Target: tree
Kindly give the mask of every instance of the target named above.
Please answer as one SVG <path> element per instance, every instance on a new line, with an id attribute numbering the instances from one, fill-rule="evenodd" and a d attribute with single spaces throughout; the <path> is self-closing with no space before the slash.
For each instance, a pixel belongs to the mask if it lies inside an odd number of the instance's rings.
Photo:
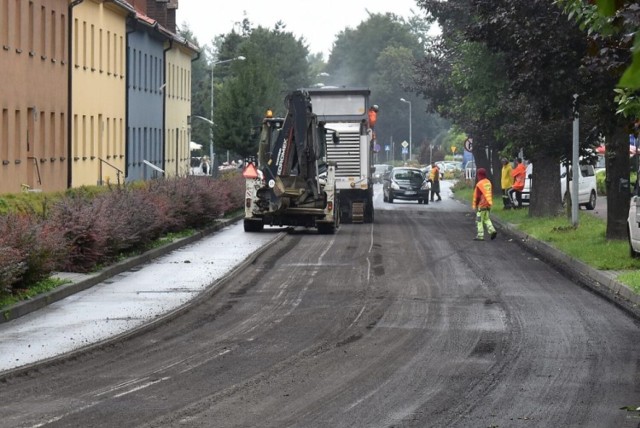
<path id="1" fill-rule="evenodd" d="M 355 29 L 349 28 L 338 34 L 326 68 L 328 74 L 327 85 L 367 87 L 371 89 L 371 102 L 380 106 L 380 110 L 376 132 L 381 149 L 388 145 L 395 148 L 394 159 L 400 157 L 401 145 L 391 143 L 405 140 L 413 142 L 412 153 L 419 153 L 419 147 L 425 142 L 436 137 L 449 124 L 433 113 L 427 114 L 427 102 L 416 95 L 413 88 L 414 62 L 423 52 L 427 28 L 425 24 L 413 19 L 408 23 L 392 14 L 370 14 L 368 19 L 359 24 Z M 410 139 L 409 130 L 408 105 L 400 101 L 401 97 L 411 102 L 412 118 L 412 135 Z"/>
<path id="2" fill-rule="evenodd" d="M 286 93 L 309 84 L 309 64 L 307 60 L 308 50 L 304 45 L 302 39 L 297 39 L 292 33 L 285 31 L 285 25 L 279 21 L 272 30 L 263 27 L 251 28 L 249 21 L 245 19 L 241 35 L 233 31 L 221 38 L 218 49 L 222 58 L 235 58 L 242 55 L 246 60 L 230 62 L 219 74 L 216 68 L 214 88 L 215 99 L 214 120 L 214 138 L 216 149 L 229 151 L 243 157 L 255 155 L 257 151 L 257 138 L 252 132 L 261 122 L 267 109 L 272 109 L 275 115 L 285 115 L 283 100 Z"/>
<path id="3" fill-rule="evenodd" d="M 582 75 L 585 91 L 582 96 L 588 109 L 593 126 L 592 134 L 605 139 L 606 151 L 607 229 L 606 233 L 607 239 L 627 239 L 627 218 L 629 207 L 629 176 L 628 135 L 634 133 L 633 124 L 640 115 L 640 105 L 633 75 L 636 66 L 637 52 L 632 55 L 633 30 L 640 26 L 640 7 L 634 2 L 618 2 L 617 6 L 603 1 L 600 6 L 584 3 L 579 0 L 557 0 L 572 21 L 577 22 L 584 31 L 583 37 L 589 44 L 590 48 L 582 60 L 583 64 Z M 633 65 L 626 68 L 631 60 Z"/>
<path id="4" fill-rule="evenodd" d="M 421 0 L 417 2 L 437 19 L 443 29 L 443 39 L 450 41 L 443 51 L 448 56 L 444 58 L 435 57 L 433 64 L 449 64 L 445 72 L 450 73 L 454 64 L 468 64 L 469 55 L 458 57 L 466 41 L 482 45 L 503 64 L 506 90 L 496 93 L 497 102 L 491 103 L 509 119 L 501 123 L 490 123 L 479 129 L 484 139 L 498 138 L 505 147 L 524 149 L 526 156 L 536 164 L 534 171 L 534 186 L 545 191 L 533 192 L 529 214 L 535 216 L 555 215 L 560 207 L 559 163 L 571 141 L 572 103 L 573 94 L 578 92 L 575 76 L 580 65 L 580 58 L 587 47 L 576 26 L 567 22 L 558 8 L 542 0 L 453 0 L 446 2 L 434 0 Z M 439 80 L 450 87 L 444 91 L 456 94 L 461 93 L 445 75 Z M 498 154 L 494 149 L 491 164 L 497 165 Z M 469 124 L 456 122 L 468 132 Z M 484 84 L 490 83 L 492 79 L 484 79 Z M 474 150 L 475 155 L 483 155 Z M 439 69 L 431 67 L 432 72 Z"/>

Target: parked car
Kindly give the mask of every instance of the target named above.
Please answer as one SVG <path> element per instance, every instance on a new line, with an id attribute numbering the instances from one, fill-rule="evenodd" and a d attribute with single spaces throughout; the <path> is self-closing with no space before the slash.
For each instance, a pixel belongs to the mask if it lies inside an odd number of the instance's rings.
<path id="1" fill-rule="evenodd" d="M 420 169 L 411 167 L 397 167 L 392 169 L 390 173 L 384 178 L 383 185 L 383 198 L 384 202 L 393 203 L 395 199 L 412 200 L 416 200 L 420 203 L 428 204 L 430 184 Z"/>
<path id="2" fill-rule="evenodd" d="M 373 179 L 374 183 L 382 183 L 385 173 L 389 172 L 393 169 L 393 165 L 383 164 L 375 164 L 374 167 Z"/>
<path id="3" fill-rule="evenodd" d="M 582 164 L 580 168 L 578 187 L 578 202 L 579 206 L 583 206 L 588 210 L 594 210 L 596 206 L 597 196 L 597 183 L 594 165 L 586 164 Z M 527 164 L 525 186 L 522 193 L 522 200 L 524 206 L 530 203 L 530 192 L 532 180 L 533 164 Z M 561 198 L 565 197 L 567 181 L 566 178 L 567 174 L 567 169 L 565 165 L 560 165 L 561 189 Z M 573 174 L 570 167 L 568 173 Z M 573 190 L 570 185 L 570 192 Z"/>
<path id="4" fill-rule="evenodd" d="M 632 198 L 630 204 L 627 222 L 628 228 L 628 233 L 630 252 L 631 257 L 636 258 L 640 258 L 640 188 L 637 184 Z"/>

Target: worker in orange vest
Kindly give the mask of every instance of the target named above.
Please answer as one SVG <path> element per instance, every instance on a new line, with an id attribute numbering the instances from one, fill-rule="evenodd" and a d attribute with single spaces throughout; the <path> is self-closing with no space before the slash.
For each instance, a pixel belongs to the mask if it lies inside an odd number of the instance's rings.
<path id="1" fill-rule="evenodd" d="M 526 168 L 521 158 L 517 158 L 517 163 L 516 167 L 512 171 L 512 176 L 514 180 L 512 187 L 509 191 L 509 198 L 513 201 L 515 194 L 515 200 L 517 203 L 514 208 L 522 208 L 522 192 L 524 188 L 525 184 L 526 176 Z"/>
<path id="2" fill-rule="evenodd" d="M 371 129 L 372 133 L 372 142 L 376 140 L 375 131 L 375 127 L 377 120 L 377 113 L 379 109 L 378 105 L 373 104 L 369 109 L 368 112 L 369 128 Z"/>
<path id="3" fill-rule="evenodd" d="M 495 239 L 497 235 L 497 232 L 490 219 L 490 213 L 493 203 L 492 184 L 486 175 L 486 170 L 483 168 L 479 168 L 476 173 L 477 181 L 474 191 L 472 203 L 472 209 L 476 210 L 476 219 L 477 233 L 474 240 L 483 241 L 484 239 L 485 227 L 490 236 L 491 240 Z"/>

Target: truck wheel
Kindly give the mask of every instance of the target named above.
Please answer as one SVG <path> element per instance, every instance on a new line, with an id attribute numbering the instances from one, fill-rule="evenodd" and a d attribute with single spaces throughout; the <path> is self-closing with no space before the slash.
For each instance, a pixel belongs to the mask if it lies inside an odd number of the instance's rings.
<path id="1" fill-rule="evenodd" d="M 264 226 L 262 220 L 261 220 L 244 219 L 244 231 L 247 232 L 259 232 L 263 230 Z"/>
<path id="2" fill-rule="evenodd" d="M 596 199 L 597 201 L 596 195 L 594 191 L 592 191 L 590 195 L 589 201 L 585 206 L 587 210 L 594 210 L 596 206 Z"/>
<path id="3" fill-rule="evenodd" d="M 364 223 L 373 223 L 374 221 L 374 214 L 373 197 L 368 197 L 366 203 L 364 213 L 364 220 L 363 218 Z"/>

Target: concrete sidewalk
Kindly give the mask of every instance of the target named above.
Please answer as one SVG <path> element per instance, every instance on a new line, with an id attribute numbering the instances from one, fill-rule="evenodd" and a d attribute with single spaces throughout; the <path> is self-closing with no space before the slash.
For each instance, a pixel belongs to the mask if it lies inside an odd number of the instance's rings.
<path id="1" fill-rule="evenodd" d="M 282 229 L 272 228 L 260 233 L 246 234 L 241 223 L 228 223 L 221 229 L 210 235 L 177 243 L 153 251 L 157 254 L 141 256 L 120 266 L 115 266 L 93 275 L 66 275 L 75 282 L 56 292 L 65 297 L 61 299 L 54 292 L 40 298 L 41 302 L 31 302 L 30 313 L 16 317 L 17 309 L 13 313 L 14 319 L 0 324 L 0 376 L 20 371 L 47 360 L 140 331 L 181 312 L 193 299 L 210 293 L 237 269 L 241 269 L 256 258 L 262 249 L 282 238 Z"/>

